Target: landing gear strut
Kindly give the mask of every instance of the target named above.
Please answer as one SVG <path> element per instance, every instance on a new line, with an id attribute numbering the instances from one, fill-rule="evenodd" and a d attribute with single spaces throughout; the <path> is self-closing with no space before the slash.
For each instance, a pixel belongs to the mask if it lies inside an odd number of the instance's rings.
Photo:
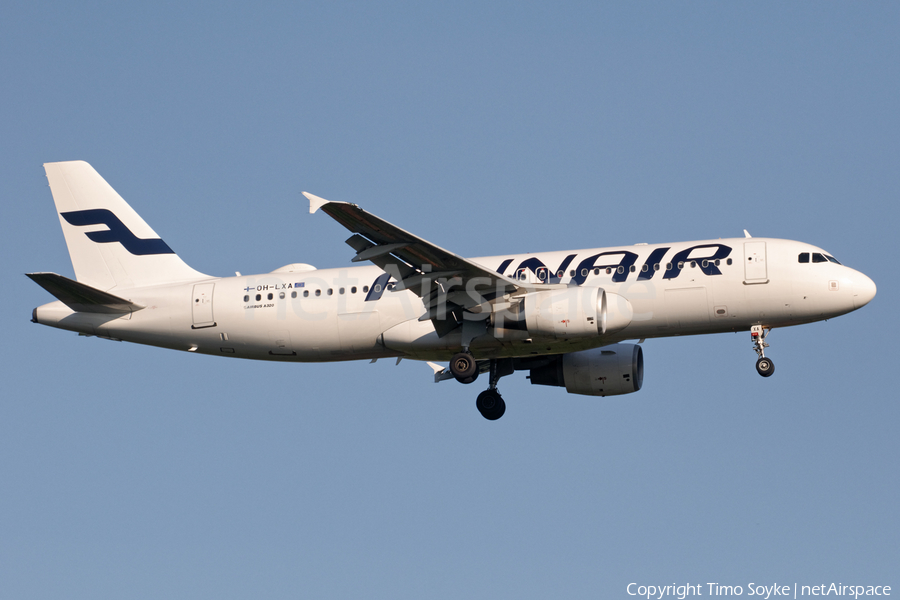
<path id="1" fill-rule="evenodd" d="M 496 420 L 504 415 L 506 408 L 505 402 L 497 389 L 497 383 L 501 377 L 514 373 L 514 364 L 512 359 L 490 359 L 490 378 L 489 389 L 479 394 L 476 401 L 476 406 L 482 416 L 489 420 Z"/>
<path id="2" fill-rule="evenodd" d="M 770 359 L 766 357 L 764 349 L 770 345 L 765 341 L 770 329 L 759 325 L 755 325 L 751 327 L 751 337 L 753 344 L 753 348 L 759 357 L 756 363 L 756 369 L 759 374 L 764 377 L 770 377 L 774 372 L 774 362 Z"/>
<path id="3" fill-rule="evenodd" d="M 467 384 L 473 382 L 486 363 L 489 363 L 490 377 L 489 388 L 478 395 L 476 401 L 476 407 L 483 417 L 491 421 L 499 419 L 505 413 L 506 405 L 497 388 L 497 382 L 501 377 L 512 374 L 515 369 L 514 360 L 510 358 L 482 360 L 480 369 L 478 362 L 466 348 L 464 351 L 456 354 L 451 358 L 449 368 L 450 372 L 457 381 Z"/>

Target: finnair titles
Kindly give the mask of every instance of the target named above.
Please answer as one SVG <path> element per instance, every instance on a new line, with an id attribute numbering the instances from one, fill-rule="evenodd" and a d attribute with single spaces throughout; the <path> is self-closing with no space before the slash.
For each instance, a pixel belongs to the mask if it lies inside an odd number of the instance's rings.
<path id="1" fill-rule="evenodd" d="M 185 264 L 87 162 L 75 161 L 44 164 L 74 269 L 75 280 L 54 273 L 40 272 L 27 275 L 58 299 L 33 310 L 33 322 L 92 336 L 217 356 L 287 362 L 312 362 L 406 358 L 429 362 L 436 382 L 451 379 L 469 385 L 483 375 L 488 387 L 477 396 L 476 407 L 487 420 L 500 419 L 507 407 L 497 388 L 500 378 L 526 370 L 532 384 L 564 387 L 570 393 L 607 397 L 641 390 L 644 366 L 641 342 L 649 338 L 749 331 L 759 374 L 768 378 L 775 367 L 765 350 L 771 329 L 825 320 L 859 309 L 873 299 L 877 289 L 871 278 L 838 262 L 830 253 L 804 242 L 765 238 L 740 238 L 473 258 L 465 258 L 437 246 L 347 202 L 331 202 L 307 193 L 311 213 L 324 212 L 353 234 L 345 241 L 353 249 L 352 266 L 320 270 L 306 264 L 291 264 L 264 274 L 218 278 L 200 273 Z"/>

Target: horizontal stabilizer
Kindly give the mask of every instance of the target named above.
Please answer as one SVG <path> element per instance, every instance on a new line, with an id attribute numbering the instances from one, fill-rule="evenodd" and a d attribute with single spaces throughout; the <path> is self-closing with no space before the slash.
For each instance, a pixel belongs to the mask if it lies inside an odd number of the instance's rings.
<path id="1" fill-rule="evenodd" d="M 28 273 L 26 275 L 74 311 L 81 312 L 116 314 L 123 314 L 140 310 L 144 307 L 127 300 L 57 274 L 53 273 Z"/>

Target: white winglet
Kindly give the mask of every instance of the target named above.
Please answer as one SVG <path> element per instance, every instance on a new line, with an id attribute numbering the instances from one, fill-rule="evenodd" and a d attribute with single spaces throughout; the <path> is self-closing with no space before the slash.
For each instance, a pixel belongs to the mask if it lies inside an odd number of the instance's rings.
<path id="1" fill-rule="evenodd" d="M 745 235 L 745 238 L 752 238 L 751 234 L 745 229 L 743 231 Z"/>
<path id="2" fill-rule="evenodd" d="M 322 206 L 331 202 L 327 200 L 306 192 L 301 192 L 310 202 L 310 214 L 313 214 Z"/>
<path id="3" fill-rule="evenodd" d="M 427 362 L 428 366 L 432 368 L 434 372 L 435 383 L 441 382 L 441 377 L 444 373 L 446 371 L 445 367 L 435 363 L 431 362 Z"/>

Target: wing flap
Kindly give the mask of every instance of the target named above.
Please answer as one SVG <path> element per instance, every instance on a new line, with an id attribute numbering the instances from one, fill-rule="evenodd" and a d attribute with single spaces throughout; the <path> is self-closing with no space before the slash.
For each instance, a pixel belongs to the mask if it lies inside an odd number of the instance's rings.
<path id="1" fill-rule="evenodd" d="M 373 259 L 391 253 L 407 246 L 408 244 L 404 242 L 397 243 L 371 246 L 359 252 L 351 261 L 354 262 L 359 262 Z"/>

